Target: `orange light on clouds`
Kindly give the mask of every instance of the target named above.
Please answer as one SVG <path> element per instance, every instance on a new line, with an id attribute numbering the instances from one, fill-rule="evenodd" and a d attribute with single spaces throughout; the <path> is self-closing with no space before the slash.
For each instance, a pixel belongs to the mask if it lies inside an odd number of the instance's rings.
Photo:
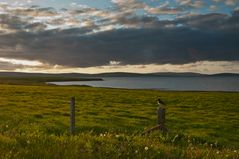
<path id="1" fill-rule="evenodd" d="M 0 62 L 6 62 L 14 65 L 18 65 L 31 66 L 41 66 L 44 64 L 38 61 L 23 60 L 16 59 L 6 58 L 0 58 Z"/>
<path id="2" fill-rule="evenodd" d="M 122 72 L 143 73 L 168 72 L 193 72 L 206 74 L 225 73 L 239 73 L 239 61 L 234 61 L 230 62 L 226 61 L 199 61 L 197 62 L 185 64 L 159 64 L 137 65 L 123 65 L 115 63 L 114 64 L 110 63 L 109 65 L 96 67 L 88 67 L 84 68 L 78 67 L 68 67 L 57 65 L 43 64 L 40 66 L 32 66 L 21 68 L 17 68 L 16 67 L 15 72 L 25 72 L 46 73 L 87 73 L 92 74 L 96 73 L 115 72 Z M 1 58 L 0 61 L 1 63 Z"/>

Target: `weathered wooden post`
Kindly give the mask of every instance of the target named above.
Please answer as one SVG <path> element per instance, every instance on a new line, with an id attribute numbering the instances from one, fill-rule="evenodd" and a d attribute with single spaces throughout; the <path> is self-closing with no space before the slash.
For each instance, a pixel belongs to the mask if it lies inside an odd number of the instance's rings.
<path id="1" fill-rule="evenodd" d="M 165 115 L 166 111 L 164 107 L 165 105 L 164 101 L 163 103 L 159 98 L 157 101 L 157 102 L 159 106 L 157 109 L 157 125 L 147 130 L 143 133 L 143 135 L 148 134 L 156 130 L 159 130 L 163 132 L 164 133 L 166 131 L 168 131 L 166 127 L 165 126 Z"/>
<path id="2" fill-rule="evenodd" d="M 75 132 L 75 97 L 71 97 L 70 106 L 70 134 L 72 134 L 72 136 Z"/>
<path id="3" fill-rule="evenodd" d="M 160 130 L 163 130 L 165 126 L 165 108 L 159 106 L 157 110 L 158 120 L 158 125 L 160 125 Z"/>
<path id="4" fill-rule="evenodd" d="M 157 110 L 158 120 L 158 125 L 160 130 L 164 132 L 166 130 L 167 130 L 165 126 L 165 112 L 166 112 L 164 107 L 165 105 L 164 101 L 163 103 L 159 98 L 158 100 L 158 104 L 159 106 Z"/>

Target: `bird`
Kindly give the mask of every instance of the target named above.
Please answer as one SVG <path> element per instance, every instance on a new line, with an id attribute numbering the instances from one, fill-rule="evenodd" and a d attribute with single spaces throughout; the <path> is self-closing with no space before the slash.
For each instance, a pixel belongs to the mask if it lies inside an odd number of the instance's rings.
<path id="1" fill-rule="evenodd" d="M 157 103 L 160 105 L 165 105 L 165 103 L 159 98 L 158 97 Z"/>

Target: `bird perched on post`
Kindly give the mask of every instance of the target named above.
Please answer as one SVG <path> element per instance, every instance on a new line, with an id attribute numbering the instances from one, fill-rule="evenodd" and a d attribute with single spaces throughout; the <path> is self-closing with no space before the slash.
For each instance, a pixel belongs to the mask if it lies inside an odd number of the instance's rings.
<path id="1" fill-rule="evenodd" d="M 165 103 L 159 98 L 158 97 L 157 103 L 160 105 L 165 105 Z"/>

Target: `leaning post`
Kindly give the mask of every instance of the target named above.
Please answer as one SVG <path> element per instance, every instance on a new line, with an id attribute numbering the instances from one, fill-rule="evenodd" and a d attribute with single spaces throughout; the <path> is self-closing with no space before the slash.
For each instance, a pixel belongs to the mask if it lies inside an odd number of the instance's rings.
<path id="1" fill-rule="evenodd" d="M 70 133 L 72 136 L 75 132 L 75 97 L 71 97 L 70 106 Z"/>

